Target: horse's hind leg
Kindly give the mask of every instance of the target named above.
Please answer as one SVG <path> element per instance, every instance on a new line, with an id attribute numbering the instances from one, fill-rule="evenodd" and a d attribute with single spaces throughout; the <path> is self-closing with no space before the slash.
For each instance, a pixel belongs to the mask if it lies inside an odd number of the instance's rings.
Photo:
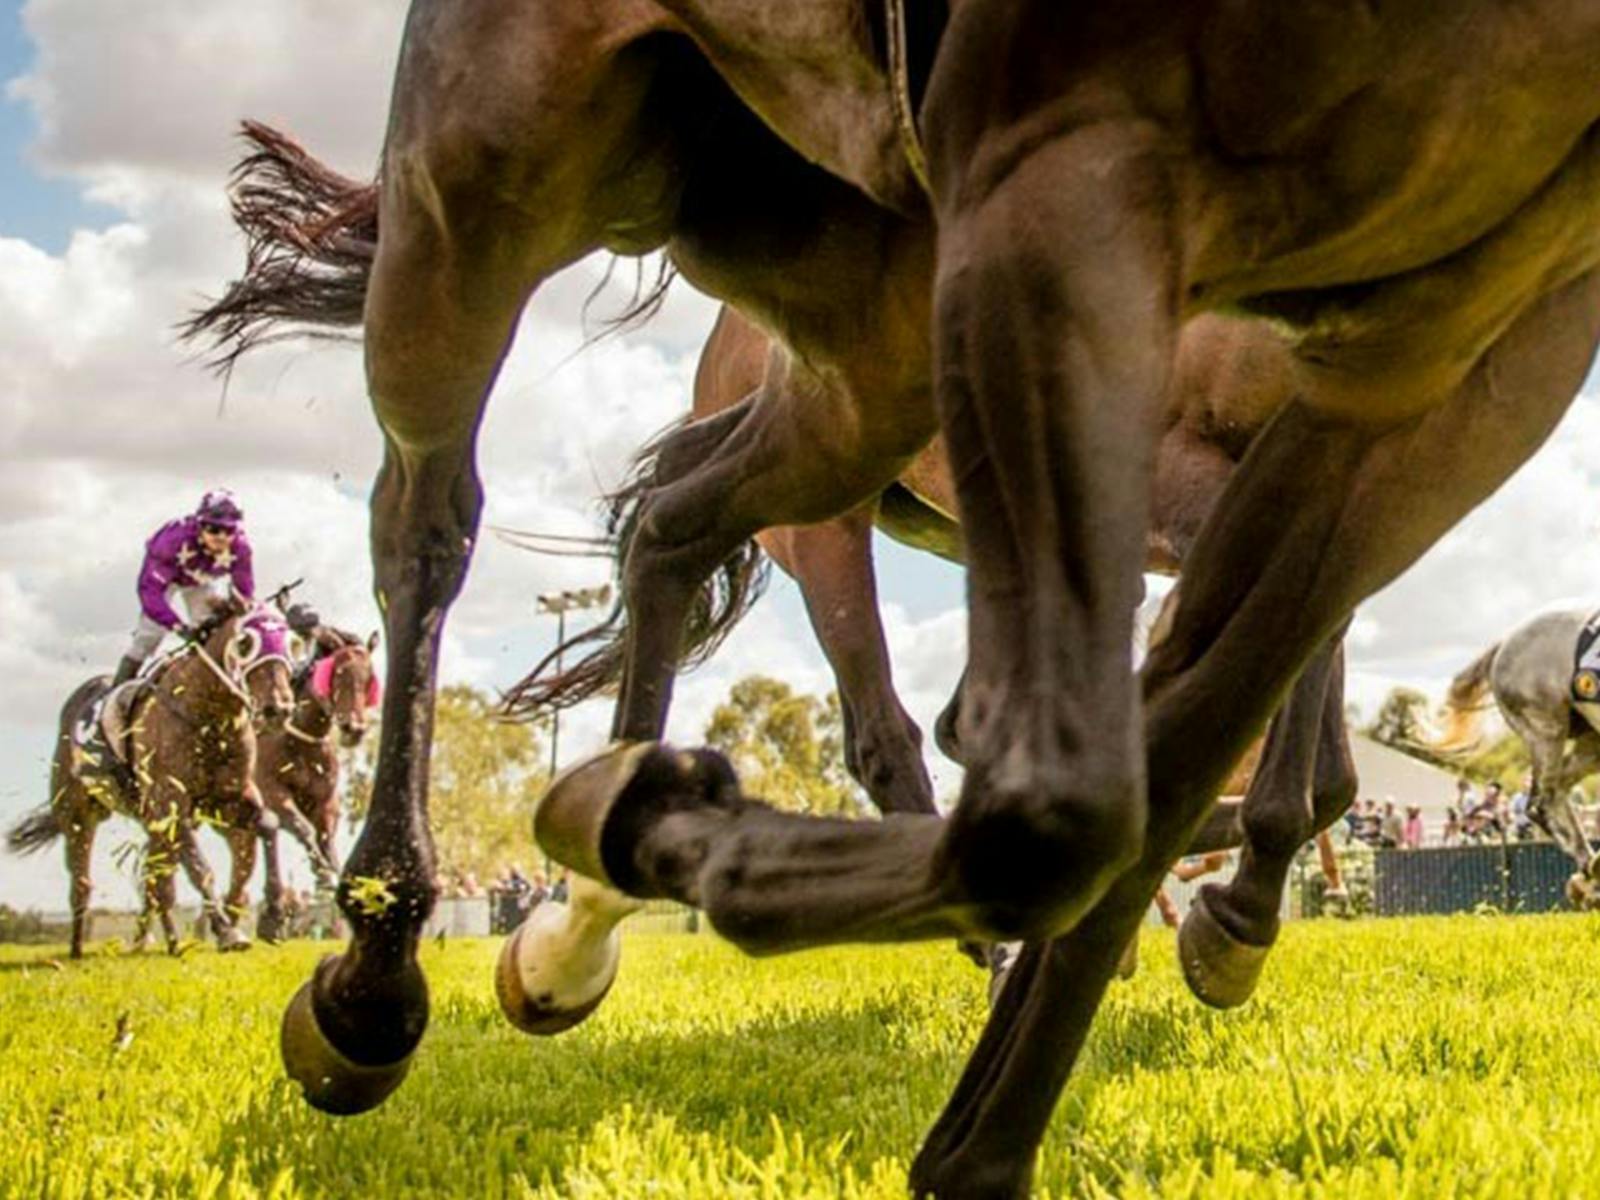
<path id="1" fill-rule="evenodd" d="M 1269 728 L 1266 747 L 1242 805 L 1244 835 L 1240 865 L 1227 885 L 1207 884 L 1199 893 L 1180 934 L 1180 962 L 1191 990 L 1203 1001 L 1221 1008 L 1240 1004 L 1252 994 L 1267 952 L 1278 934 L 1278 911 L 1293 857 L 1316 831 L 1335 820 L 1355 796 L 1356 781 L 1344 733 L 1342 644 L 1336 639 L 1306 666 Z"/>
<path id="2" fill-rule="evenodd" d="M 877 600 L 872 547 L 872 513 L 870 504 L 827 522 L 769 530 L 760 540 L 801 587 L 813 628 L 838 682 L 845 724 L 844 738 L 847 768 L 882 812 L 934 812 L 932 787 L 921 753 L 921 733 L 898 699 Z"/>
<path id="3" fill-rule="evenodd" d="M 251 941 L 239 927 L 232 914 L 218 899 L 215 892 L 215 877 L 199 845 L 193 821 L 180 820 L 173 836 L 173 843 L 178 859 L 192 885 L 201 895 L 204 911 L 212 923 L 214 937 L 220 950 L 226 952 L 247 949 Z M 250 871 L 254 866 L 253 839 L 248 852 Z"/>
<path id="4" fill-rule="evenodd" d="M 71 917 L 70 958 L 82 958 L 84 945 L 90 935 L 90 904 L 92 893 L 91 870 L 93 848 L 98 820 L 83 814 L 84 806 L 74 806 L 77 811 L 70 811 L 63 821 L 64 831 L 64 849 L 69 880 L 69 902 Z"/>

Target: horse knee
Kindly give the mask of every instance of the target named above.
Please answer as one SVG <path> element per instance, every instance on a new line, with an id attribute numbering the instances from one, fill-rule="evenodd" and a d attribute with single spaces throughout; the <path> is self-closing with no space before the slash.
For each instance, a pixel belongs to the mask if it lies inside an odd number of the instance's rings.
<path id="1" fill-rule="evenodd" d="M 943 846 L 947 884 L 953 888 L 955 901 L 973 906 L 982 930 L 1003 940 L 1034 940 L 1051 936 L 1070 926 L 1139 856 L 1144 844 L 1146 812 L 1139 773 L 1130 766 L 1069 774 L 1060 770 L 1011 772 L 1006 779 L 990 779 L 978 804 L 953 816 Z"/>

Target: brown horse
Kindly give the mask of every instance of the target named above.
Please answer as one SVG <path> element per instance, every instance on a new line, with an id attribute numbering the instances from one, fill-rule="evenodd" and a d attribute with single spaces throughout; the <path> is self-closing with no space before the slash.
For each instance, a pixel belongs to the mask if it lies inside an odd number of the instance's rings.
<path id="1" fill-rule="evenodd" d="M 197 841 L 197 823 L 203 820 L 254 836 L 263 819 L 262 800 L 252 780 L 256 748 L 256 721 L 269 728 L 289 716 L 291 700 L 288 663 L 282 654 L 283 628 L 273 615 L 233 597 L 200 627 L 195 640 L 172 654 L 130 687 L 137 689 L 126 712 L 128 772 L 108 770 L 103 758 L 110 750 L 86 753 L 75 734 L 108 690 L 109 677 L 95 677 L 79 687 L 63 706 L 52 769 L 50 802 L 23 819 L 7 836 L 12 852 L 28 853 L 64 836 L 70 887 L 72 958 L 82 957 L 91 891 L 90 865 L 96 829 L 113 812 L 133 817 L 146 829 L 147 843 L 143 867 L 145 916 L 158 913 L 170 952 L 179 946 L 173 916 L 176 871 L 180 864 L 203 899 L 205 913 L 221 950 L 244 949 L 250 941 L 215 895 L 212 873 Z"/>
<path id="2" fill-rule="evenodd" d="M 343 1112 L 371 1107 L 398 1085 L 427 1022 L 427 989 L 414 952 L 434 894 L 425 772 L 441 624 L 465 574 L 482 504 L 473 446 L 492 383 L 529 293 L 556 270 L 598 247 L 634 253 L 665 245 L 686 276 L 751 315 L 791 351 L 756 398 L 678 435 L 626 566 L 632 631 L 614 732 L 630 744 L 566 775 L 539 807 L 539 835 L 568 864 L 631 893 L 696 903 L 739 944 L 763 953 L 833 941 L 965 936 L 1029 940 L 950 1102 L 912 1166 L 914 1190 L 944 1196 L 1025 1195 L 1036 1148 L 1121 952 L 1170 863 L 1192 840 L 1233 763 L 1361 599 L 1391 580 L 1535 451 L 1581 385 L 1600 327 L 1600 12 L 1572 1 L 1285 5 L 1267 0 L 1142 0 L 1114 6 L 983 0 L 938 5 L 607 0 L 584 6 L 413 0 L 393 94 L 369 279 L 342 213 L 301 248 L 343 247 L 347 272 L 303 281 L 326 316 L 364 286 L 369 386 L 387 450 L 373 499 L 376 581 L 386 615 L 390 677 L 372 808 L 340 894 L 354 934 L 347 954 L 322 964 L 285 1016 L 285 1060 L 314 1103 Z M 953 815 L 852 823 L 779 813 L 744 798 L 725 762 L 657 746 L 683 626 L 705 576 L 760 528 L 828 519 L 882 494 L 937 428 L 945 434 L 969 555 L 969 665 L 958 734 L 969 769 Z M 1227 307 L 1281 322 L 1294 348 L 1295 399 L 1257 436 L 1187 555 L 1179 600 L 1138 679 L 1127 655 L 1145 551 L 1156 437 L 1184 319 Z M 1221 973 L 1249 949 L 1218 929 L 1206 952 Z"/>
<path id="3" fill-rule="evenodd" d="M 801 589 L 814 630 L 839 683 L 847 764 L 881 812 L 934 812 L 932 789 L 921 757 L 921 732 L 898 700 L 878 609 L 870 532 L 874 525 L 903 543 L 958 562 L 965 561 L 955 493 L 942 438 L 933 440 L 882 496 L 830 521 L 764 530 L 756 540 Z M 1202 315 L 1185 328 L 1156 453 L 1146 567 L 1154 573 L 1175 574 L 1213 503 L 1256 433 L 1293 398 L 1293 360 L 1286 344 L 1263 323 Z M 1262 750 L 1244 756 L 1223 794 L 1245 796 L 1241 821 L 1201 834 L 1203 847 L 1246 843 L 1241 869 L 1228 887 L 1209 886 L 1200 896 L 1186 935 L 1191 942 L 1209 922 L 1221 922 L 1240 943 L 1266 950 L 1278 935 L 1279 897 L 1297 850 L 1340 816 L 1353 800 L 1357 786 L 1343 716 L 1342 653 L 1336 638 L 1329 650 L 1331 672 L 1311 672 L 1294 713 L 1309 727 L 1296 730 L 1279 721 L 1269 736 L 1317 752 L 1309 764 L 1275 752 L 1264 757 L 1272 770 L 1255 777 Z M 627 627 L 620 610 L 607 622 L 564 646 L 567 671 L 547 677 L 543 669 L 563 660 L 556 650 L 507 696 L 512 712 L 533 713 L 580 702 L 618 684 Z M 748 319 L 725 307 L 707 340 L 696 375 L 692 419 L 707 420 L 756 393 L 780 347 Z M 1186 978 L 1201 1000 L 1224 1007 L 1243 1003 L 1253 989 L 1265 953 L 1246 971 L 1220 979 L 1206 973 L 1204 958 L 1182 954 Z M 704 658 L 754 599 L 754 585 L 733 604 L 704 595 L 700 611 L 723 610 L 719 619 L 691 623 L 680 658 Z M 639 528 L 625 509 L 661 483 L 648 454 L 637 484 L 616 496 L 613 524 L 631 533 Z M 961 756 L 953 733 L 960 694 L 939 722 L 941 747 L 955 760 Z M 745 580 L 755 577 L 754 560 L 744 554 L 733 560 Z M 597 639 L 603 645 L 575 663 L 572 652 Z M 624 558 L 631 548 L 625 539 L 617 551 Z"/>
<path id="4" fill-rule="evenodd" d="M 365 641 L 332 629 L 319 632 L 313 659 L 294 677 L 294 714 L 279 730 L 259 736 L 255 779 L 265 807 L 305 847 L 321 886 L 333 887 L 339 860 L 334 841 L 340 812 L 338 748 L 359 746 L 367 731 L 369 711 L 378 705 L 380 690 L 371 656 L 378 635 Z M 256 931 L 262 941 L 278 941 L 284 934 L 283 888 L 276 828 L 261 832 L 266 877 L 264 901 Z M 249 830 L 231 830 L 228 837 L 234 864 L 227 902 L 236 912 L 248 903 L 247 885 L 254 866 L 256 840 Z"/>

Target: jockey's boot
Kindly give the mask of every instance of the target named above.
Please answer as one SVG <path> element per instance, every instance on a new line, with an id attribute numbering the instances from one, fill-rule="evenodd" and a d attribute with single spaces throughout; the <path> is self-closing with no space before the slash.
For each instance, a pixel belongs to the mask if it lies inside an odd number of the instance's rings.
<path id="1" fill-rule="evenodd" d="M 131 680 L 137 675 L 142 664 L 141 660 L 128 656 L 124 656 L 119 663 L 110 687 L 113 689 Z"/>

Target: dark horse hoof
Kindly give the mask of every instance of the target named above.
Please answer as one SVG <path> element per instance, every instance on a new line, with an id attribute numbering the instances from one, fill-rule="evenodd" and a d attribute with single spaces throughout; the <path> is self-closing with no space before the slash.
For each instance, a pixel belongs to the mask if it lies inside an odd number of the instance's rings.
<path id="1" fill-rule="evenodd" d="M 632 783 L 642 763 L 652 752 L 663 749 L 659 743 L 621 743 L 560 773 L 551 784 L 534 815 L 535 840 L 550 857 L 580 875 L 615 886 L 602 861 L 601 842 L 606 823 L 623 791 Z"/>
<path id="2" fill-rule="evenodd" d="M 1212 1007 L 1225 1009 L 1239 1006 L 1250 998 L 1256 987 L 1270 948 L 1241 942 L 1226 930 L 1210 911 L 1206 893 L 1202 891 L 1196 897 L 1179 930 L 1179 957 L 1185 980 L 1195 997 Z"/>
<path id="3" fill-rule="evenodd" d="M 622 743 L 558 775 L 540 804 L 534 818 L 534 837 L 551 858 L 571 868 L 573 872 L 604 884 L 616 891 L 646 898 L 662 894 L 649 879 L 633 875 L 632 851 L 653 824 L 672 813 L 708 809 L 737 809 L 742 802 L 733 770 L 724 757 L 712 750 L 680 751 L 660 743 Z"/>
<path id="4" fill-rule="evenodd" d="M 599 1007 L 615 982 L 620 958 L 620 940 L 615 925 L 643 905 L 639 902 L 583 876 L 574 876 L 568 904 L 541 903 L 504 942 L 495 970 L 495 993 L 504 1014 L 517 1029 L 535 1036 L 557 1035 L 581 1023 Z"/>
<path id="5" fill-rule="evenodd" d="M 337 1050 L 325 1035 L 314 1013 L 312 983 L 308 982 L 297 991 L 285 1011 L 280 1036 L 282 1059 L 288 1076 L 300 1084 L 305 1100 L 314 1108 L 333 1115 L 354 1115 L 377 1107 L 400 1085 L 409 1071 L 411 1055 L 395 1063 L 374 1066 L 356 1063 Z"/>

